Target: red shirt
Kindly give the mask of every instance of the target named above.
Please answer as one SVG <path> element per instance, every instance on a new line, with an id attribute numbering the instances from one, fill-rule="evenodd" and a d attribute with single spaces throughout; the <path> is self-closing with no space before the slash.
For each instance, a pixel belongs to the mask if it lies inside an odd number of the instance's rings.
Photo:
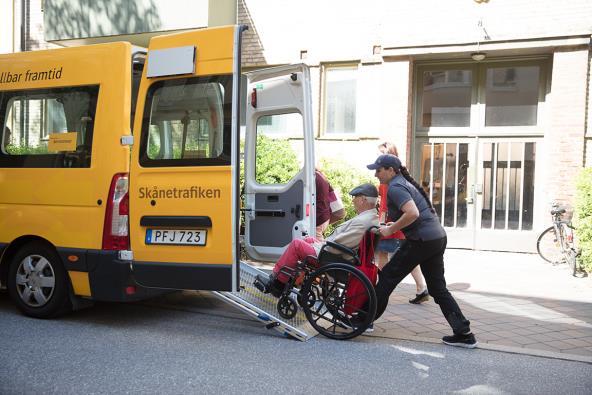
<path id="1" fill-rule="evenodd" d="M 330 219 L 331 213 L 329 198 L 330 186 L 329 182 L 326 178 L 320 171 L 316 170 L 315 173 L 316 199 L 316 221 L 317 225 L 322 224 Z"/>
<path id="2" fill-rule="evenodd" d="M 390 221 L 388 217 L 387 201 L 387 197 L 388 185 L 384 184 L 380 184 L 379 187 L 380 204 L 379 207 L 379 223 L 386 223 Z M 399 230 L 391 235 L 383 238 L 384 239 L 399 239 L 403 240 L 405 237 L 402 231 Z"/>

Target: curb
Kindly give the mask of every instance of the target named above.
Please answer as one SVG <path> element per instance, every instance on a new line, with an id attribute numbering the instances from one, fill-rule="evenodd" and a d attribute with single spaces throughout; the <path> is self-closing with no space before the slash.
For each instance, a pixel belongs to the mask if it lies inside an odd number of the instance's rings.
<path id="1" fill-rule="evenodd" d="M 562 360 L 592 364 L 592 357 L 570 354 L 554 352 L 549 351 L 515 347 L 495 344 L 478 342 L 477 349 L 508 353 L 526 355 L 545 358 Z M 404 336 L 400 335 L 394 336 L 389 336 L 373 334 L 364 335 L 366 339 L 383 339 L 400 340 L 438 344 L 443 344 L 440 339 L 428 338 L 417 336 Z"/>

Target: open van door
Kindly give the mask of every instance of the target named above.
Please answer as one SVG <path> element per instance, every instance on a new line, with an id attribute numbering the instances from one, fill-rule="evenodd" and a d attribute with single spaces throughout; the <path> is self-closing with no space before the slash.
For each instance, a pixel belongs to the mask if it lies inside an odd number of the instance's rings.
<path id="1" fill-rule="evenodd" d="M 134 279 L 141 286 L 158 288 L 238 291 L 238 190 L 239 140 L 238 135 L 241 26 L 230 26 L 155 37 L 151 39 L 138 95 L 130 173 L 129 203 L 130 207 L 130 257 Z"/>
<path id="2" fill-rule="evenodd" d="M 315 205 L 314 148 L 310 80 L 308 67 L 302 64 L 263 69 L 247 73 L 247 101 L 244 157 L 245 169 L 244 197 L 245 229 L 244 245 L 249 257 L 260 260 L 276 260 L 284 250 L 285 246 L 293 239 L 315 234 Z"/>

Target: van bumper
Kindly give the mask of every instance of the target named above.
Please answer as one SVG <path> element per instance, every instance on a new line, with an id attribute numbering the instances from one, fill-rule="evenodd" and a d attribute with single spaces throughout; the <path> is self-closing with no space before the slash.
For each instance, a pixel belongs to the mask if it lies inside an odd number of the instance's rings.
<path id="1" fill-rule="evenodd" d="M 92 250 L 86 250 L 63 248 L 57 248 L 58 252 L 67 271 L 74 271 L 87 272 L 88 274 L 92 300 L 98 301 L 121 302 L 128 302 L 141 300 L 156 296 L 171 291 L 169 290 L 146 288 L 136 283 L 133 277 L 131 267 L 131 262 L 118 259 L 118 251 Z M 75 255 L 77 259 L 74 263 L 68 258 Z M 136 291 L 132 293 L 125 291 L 129 288 Z"/>

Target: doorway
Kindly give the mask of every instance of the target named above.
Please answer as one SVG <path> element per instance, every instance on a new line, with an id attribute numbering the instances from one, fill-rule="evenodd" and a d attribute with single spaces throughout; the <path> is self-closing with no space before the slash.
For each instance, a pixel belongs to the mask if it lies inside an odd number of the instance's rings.
<path id="1" fill-rule="evenodd" d="M 418 181 L 428 193 L 442 224 L 447 231 L 450 248 L 485 249 L 515 251 L 530 251 L 536 244 L 536 234 L 533 229 L 535 202 L 535 179 L 537 143 L 535 139 L 474 138 L 459 139 L 431 138 L 417 139 L 415 156 L 418 160 L 415 166 Z"/>

